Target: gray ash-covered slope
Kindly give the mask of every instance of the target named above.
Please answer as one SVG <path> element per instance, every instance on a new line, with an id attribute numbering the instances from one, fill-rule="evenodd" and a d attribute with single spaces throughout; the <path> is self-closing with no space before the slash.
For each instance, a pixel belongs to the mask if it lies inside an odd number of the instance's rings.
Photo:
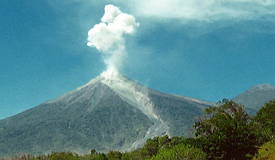
<path id="1" fill-rule="evenodd" d="M 146 88 L 116 73 L 105 73 L 83 86 L 57 99 L 45 103 L 19 114 L 0 121 L 0 157 L 12 155 L 18 153 L 30 153 L 35 154 L 48 153 L 54 151 L 71 151 L 81 153 L 86 153 L 91 149 L 96 149 L 100 151 L 119 150 L 128 150 L 136 148 L 143 144 L 146 139 L 161 135 L 168 134 L 172 136 L 176 136 L 183 135 L 187 136 L 191 134 L 191 129 L 195 119 L 201 115 L 204 108 L 211 104 L 185 97 L 170 95 Z"/>
<path id="2" fill-rule="evenodd" d="M 254 114 L 266 103 L 267 103 L 272 100 L 275 100 L 275 86 L 273 86 L 269 84 L 262 84 L 254 87 L 241 94 L 234 98 L 232 99 L 236 102 L 245 106 L 250 113 Z"/>

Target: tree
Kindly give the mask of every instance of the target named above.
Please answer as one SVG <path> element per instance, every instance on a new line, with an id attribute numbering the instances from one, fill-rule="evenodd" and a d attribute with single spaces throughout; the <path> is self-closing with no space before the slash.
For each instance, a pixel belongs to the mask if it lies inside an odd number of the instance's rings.
<path id="1" fill-rule="evenodd" d="M 257 113 L 255 118 L 256 122 L 260 123 L 261 127 L 262 127 L 262 131 L 266 133 L 267 137 L 266 140 L 268 141 L 272 139 L 273 138 L 275 138 L 274 135 L 275 137 L 275 100 L 273 101 L 271 101 L 263 106 Z"/>
<path id="2" fill-rule="evenodd" d="M 201 143 L 203 143 L 202 147 L 203 151 L 208 154 L 208 159 L 214 159 L 243 160 L 247 160 L 249 155 L 254 155 L 257 151 L 258 140 L 257 137 L 257 131 L 256 127 L 251 119 L 245 111 L 243 106 L 236 103 L 232 101 L 225 100 L 217 106 L 210 107 L 206 109 L 206 117 L 196 122 L 194 126 L 196 138 L 200 139 Z"/>
<path id="3" fill-rule="evenodd" d="M 156 137 L 153 139 L 148 139 L 144 145 L 144 146 L 141 151 L 141 153 L 143 158 L 150 158 L 155 155 L 156 155 L 159 149 L 159 147 L 158 138 Z"/>
<path id="4" fill-rule="evenodd" d="M 150 158 L 155 155 L 157 154 L 160 149 L 169 147 L 173 144 L 171 144 L 171 140 L 166 134 L 165 136 L 157 137 L 156 137 L 152 139 L 148 139 L 144 145 L 144 146 L 141 150 L 141 154 L 144 159 L 149 158 Z"/>

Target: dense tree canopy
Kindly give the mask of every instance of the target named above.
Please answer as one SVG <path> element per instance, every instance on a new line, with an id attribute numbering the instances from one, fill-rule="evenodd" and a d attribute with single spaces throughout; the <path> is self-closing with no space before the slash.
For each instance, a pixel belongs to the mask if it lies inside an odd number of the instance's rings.
<path id="1" fill-rule="evenodd" d="M 253 122 L 249 116 L 245 111 L 243 106 L 231 101 L 222 101 L 220 105 L 212 107 L 206 109 L 206 117 L 196 122 L 194 126 L 196 131 L 196 137 L 201 139 L 203 144 L 202 147 L 205 152 L 208 153 L 208 159 L 227 159 L 244 160 L 248 159 L 248 156 L 256 153 L 258 141 L 257 140 L 257 131 L 256 127 Z"/>
<path id="2" fill-rule="evenodd" d="M 261 124 L 263 129 L 272 137 L 269 138 L 274 138 L 275 132 L 275 100 L 273 101 L 271 101 L 263 106 L 258 112 L 255 118 L 255 120 Z"/>

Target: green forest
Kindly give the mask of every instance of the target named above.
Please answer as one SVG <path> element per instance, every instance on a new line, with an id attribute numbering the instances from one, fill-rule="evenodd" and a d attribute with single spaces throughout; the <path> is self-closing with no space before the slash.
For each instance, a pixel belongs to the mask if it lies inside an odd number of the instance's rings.
<path id="1" fill-rule="evenodd" d="M 275 160 L 275 101 L 271 101 L 263 106 L 254 116 L 248 115 L 243 106 L 232 101 L 228 100 L 223 100 L 216 105 L 206 109 L 204 116 L 197 120 L 194 125 L 194 137 L 190 138 L 182 137 L 170 137 L 166 136 L 160 137 L 156 137 L 147 141 L 142 148 L 129 152 L 111 151 L 107 153 L 100 153 L 93 149 L 85 155 L 80 155 L 68 152 L 54 153 L 47 155 L 34 156 L 30 155 L 21 155 L 0 160 Z"/>

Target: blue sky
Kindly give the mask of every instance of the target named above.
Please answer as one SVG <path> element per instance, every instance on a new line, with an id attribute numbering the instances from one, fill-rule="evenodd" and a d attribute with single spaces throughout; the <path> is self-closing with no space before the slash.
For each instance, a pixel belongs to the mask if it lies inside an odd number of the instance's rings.
<path id="1" fill-rule="evenodd" d="M 147 86 L 165 92 L 187 96 L 215 102 L 224 98 L 231 98 L 255 85 L 264 83 L 275 84 L 275 13 L 275 3 L 271 1 L 245 0 L 224 1 L 225 3 L 221 3 L 217 0 L 211 0 L 199 5 L 199 1 L 159 0 L 163 3 L 154 0 L 148 1 L 142 0 L 138 1 L 132 0 L 126 2 L 117 0 L 96 2 L 83 0 L 54 0 L 44 1 L 30 0 L 26 1 L 20 0 L 0 0 L 0 34 L 0 118 L 10 116 L 35 106 L 46 101 L 57 97 L 86 83 L 100 74 L 105 68 L 101 55 L 97 50 L 86 46 L 87 32 L 94 24 L 98 23 L 103 14 L 105 5 L 111 3 L 117 5 L 122 10 L 135 16 L 140 25 L 135 35 L 127 37 L 127 48 L 128 54 L 122 69 L 122 73 L 130 78 L 134 79 Z"/>

